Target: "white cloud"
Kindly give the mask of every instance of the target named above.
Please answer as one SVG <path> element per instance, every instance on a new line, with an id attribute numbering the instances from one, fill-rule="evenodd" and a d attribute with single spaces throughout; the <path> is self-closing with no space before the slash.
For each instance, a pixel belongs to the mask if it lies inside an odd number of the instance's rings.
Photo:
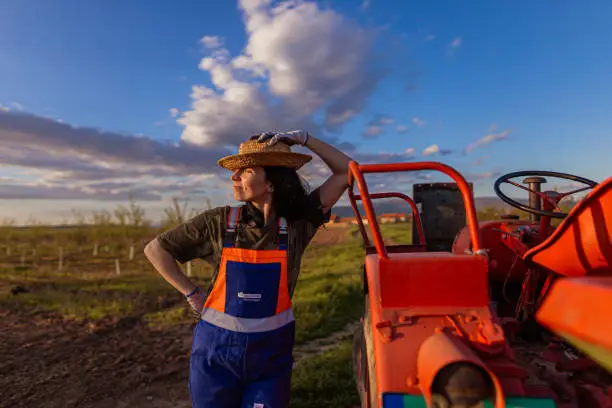
<path id="1" fill-rule="evenodd" d="M 9 112 L 10 110 L 9 108 L 0 104 L 0 111 L 5 112 Z"/>
<path id="2" fill-rule="evenodd" d="M 459 48 L 462 44 L 462 39 L 461 37 L 457 37 L 451 42 L 450 47 L 453 48 Z"/>
<path id="3" fill-rule="evenodd" d="M 385 115 L 377 114 L 368 122 L 366 127 L 362 133 L 362 136 L 367 137 L 372 137 L 377 136 L 383 133 L 385 126 L 390 125 L 394 123 L 394 119 L 390 117 Z"/>
<path id="4" fill-rule="evenodd" d="M 151 179 L 174 179 L 174 184 L 177 188 L 186 186 L 176 179 L 188 180 L 192 177 L 222 173 L 215 161 L 222 155 L 233 153 L 234 149 L 205 149 L 183 143 L 173 144 L 162 143 L 146 137 L 139 137 L 62 124 L 52 119 L 12 112 L 0 114 L 0 164 L 18 170 L 22 174 L 32 174 L 38 184 L 22 183 L 23 188 L 14 192 L 3 190 L 0 198 L 22 194 L 26 197 L 61 197 L 54 192 L 49 192 L 48 188 L 56 187 L 61 191 L 66 187 L 84 188 L 104 181 L 108 183 L 127 183 L 134 192 L 144 188 L 142 197 L 153 199 L 163 191 L 152 189 L 149 194 L 144 194 Z M 95 194 L 81 196 L 102 199 L 105 192 L 116 198 L 117 188 L 104 190 L 94 189 Z M 37 194 L 33 189 L 43 189 Z M 6 176 L 6 169 L 1 173 Z M 168 186 L 165 190 L 173 188 Z"/>
<path id="5" fill-rule="evenodd" d="M 418 126 L 422 126 L 426 123 L 423 120 L 418 117 L 414 117 L 412 120 L 412 123 Z"/>
<path id="6" fill-rule="evenodd" d="M 407 148 L 404 153 L 409 156 L 414 156 L 415 152 L 415 149 L 413 148 Z"/>
<path id="7" fill-rule="evenodd" d="M 219 48 L 223 46 L 223 41 L 220 37 L 216 36 L 204 36 L 200 41 L 205 48 L 212 49 Z"/>
<path id="8" fill-rule="evenodd" d="M 241 0 L 239 4 L 245 20 L 248 39 L 244 52 L 232 59 L 227 50 L 217 49 L 200 61 L 199 68 L 210 74 L 213 87 L 192 86 L 192 107 L 177 121 L 186 127 L 181 136 L 182 140 L 206 146 L 237 144 L 253 133 L 270 130 L 283 130 L 301 128 L 315 132 L 322 127 L 332 131 L 359 113 L 381 76 L 372 64 L 376 61 L 372 56 L 374 33 L 366 30 L 353 21 L 329 9 L 320 9 L 316 3 L 298 1 L 284 2 L 272 7 L 270 1 Z M 322 112 L 323 123 L 315 123 L 313 117 Z"/>
<path id="9" fill-rule="evenodd" d="M 452 150 L 448 149 L 440 149 L 438 145 L 434 144 L 424 149 L 422 153 L 423 156 L 428 156 L 436 154 L 439 154 L 443 156 L 448 155 L 452 153 Z"/>
<path id="10" fill-rule="evenodd" d="M 176 108 L 170 108 L 169 111 L 172 117 L 177 117 L 179 115 L 180 111 Z"/>
<path id="11" fill-rule="evenodd" d="M 360 10 L 365 10 L 369 8 L 371 4 L 371 0 L 363 0 L 360 7 L 362 9 Z"/>
<path id="12" fill-rule="evenodd" d="M 397 133 L 402 134 L 407 132 L 408 130 L 408 126 L 402 124 L 398 124 L 395 129 Z"/>
<path id="13" fill-rule="evenodd" d="M 214 201 L 225 200 L 229 184 L 229 173 L 216 166 L 217 159 L 224 155 L 234 153 L 235 149 L 206 149 L 184 143 L 162 143 L 144 136 L 140 137 L 77 127 L 58 123 L 52 119 L 17 113 L 1 113 L 0 118 L 0 180 L 5 187 L 0 188 L 0 199 L 65 200 L 125 200 L 131 193 L 138 201 L 158 201 L 170 195 L 182 197 L 211 197 Z M 361 163 L 380 163 L 406 160 L 413 156 L 413 152 L 409 150 L 403 153 L 363 153 L 355 151 L 353 146 L 347 143 L 335 143 L 341 150 L 349 152 L 354 159 Z M 321 181 L 331 172 L 316 155 L 314 160 L 300 172 L 314 183 Z"/>
<path id="14" fill-rule="evenodd" d="M 394 123 L 394 119 L 386 115 L 378 114 L 377 113 L 368 123 L 368 125 L 373 126 L 384 126 L 389 125 Z"/>
<path id="15" fill-rule="evenodd" d="M 497 134 L 490 133 L 481 138 L 467 146 L 464 150 L 465 153 L 469 153 L 478 147 L 497 141 L 501 140 L 506 139 L 509 134 L 510 134 L 510 130 L 505 130 Z"/>
<path id="16" fill-rule="evenodd" d="M 425 156 L 431 155 L 439 152 L 439 146 L 436 144 L 434 144 L 424 149 L 422 154 Z"/>
<path id="17" fill-rule="evenodd" d="M 22 111 L 24 110 L 24 106 L 21 104 L 17 102 L 11 102 L 10 105 L 13 106 L 14 109 L 18 111 Z"/>
<path id="18" fill-rule="evenodd" d="M 393 124 L 395 120 L 389 117 L 381 117 L 380 120 L 380 124 L 382 125 L 386 125 Z"/>
<path id="19" fill-rule="evenodd" d="M 365 137 L 372 137 L 377 136 L 383 133 L 384 129 L 380 126 L 367 126 L 363 133 L 361 134 Z"/>

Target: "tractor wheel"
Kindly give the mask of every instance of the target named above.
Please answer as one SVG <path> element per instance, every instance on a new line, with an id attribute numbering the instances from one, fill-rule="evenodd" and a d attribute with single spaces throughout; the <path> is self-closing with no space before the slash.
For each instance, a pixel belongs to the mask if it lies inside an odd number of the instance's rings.
<path id="1" fill-rule="evenodd" d="M 353 342 L 353 360 L 354 378 L 359 396 L 360 400 L 360 408 L 370 408 L 369 401 L 369 384 L 366 351 L 365 346 L 363 320 L 361 318 L 361 323 L 354 335 Z"/>
<path id="2" fill-rule="evenodd" d="M 367 392 L 364 399 L 367 403 L 367 405 L 362 405 L 363 408 L 377 408 L 378 406 L 377 390 L 374 352 L 373 345 L 372 320 L 370 308 L 369 294 L 366 294 L 364 301 L 364 306 L 365 306 L 363 323 L 364 331 L 365 355 L 366 364 L 364 365 L 365 379 L 365 384 L 367 384 Z"/>

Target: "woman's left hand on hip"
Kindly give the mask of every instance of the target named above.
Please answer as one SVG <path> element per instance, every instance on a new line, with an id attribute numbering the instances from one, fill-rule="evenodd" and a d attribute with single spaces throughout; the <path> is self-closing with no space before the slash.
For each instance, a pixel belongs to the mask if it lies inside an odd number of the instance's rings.
<path id="1" fill-rule="evenodd" d="M 205 298 L 203 294 L 198 292 L 192 296 L 187 299 L 188 303 L 195 313 L 199 314 L 201 313 L 204 306 L 205 300 Z"/>

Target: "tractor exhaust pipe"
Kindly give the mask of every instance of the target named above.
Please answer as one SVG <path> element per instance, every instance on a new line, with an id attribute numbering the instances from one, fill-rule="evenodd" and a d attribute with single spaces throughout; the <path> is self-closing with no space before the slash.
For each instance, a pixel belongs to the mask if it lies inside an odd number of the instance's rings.
<path id="1" fill-rule="evenodd" d="M 478 407 L 483 402 L 489 400 L 495 400 L 495 408 L 505 408 L 503 393 L 498 380 L 494 374 L 488 370 L 483 362 L 456 336 L 443 333 L 436 333 L 425 340 L 420 348 L 417 359 L 417 370 L 419 381 L 419 386 L 429 408 L 450 408 L 459 407 L 463 408 Z"/>
<path id="2" fill-rule="evenodd" d="M 523 180 L 523 184 L 528 184 L 528 188 L 533 191 L 531 192 L 529 194 L 529 207 L 540 210 L 542 209 L 542 202 L 541 198 L 538 194 L 534 193 L 534 191 L 541 192 L 541 184 L 548 182 L 544 177 L 535 177 L 528 177 Z M 535 222 L 539 222 L 542 216 L 535 214 L 529 214 L 531 220 Z"/>

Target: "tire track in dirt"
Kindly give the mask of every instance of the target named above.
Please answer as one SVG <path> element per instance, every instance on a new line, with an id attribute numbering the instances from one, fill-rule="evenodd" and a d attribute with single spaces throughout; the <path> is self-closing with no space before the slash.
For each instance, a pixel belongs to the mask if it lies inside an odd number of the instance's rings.
<path id="1" fill-rule="evenodd" d="M 319 230 L 311 242 L 311 246 L 329 246 L 339 244 L 345 242 L 348 238 L 349 233 L 349 229 L 344 227 L 333 227 Z"/>

